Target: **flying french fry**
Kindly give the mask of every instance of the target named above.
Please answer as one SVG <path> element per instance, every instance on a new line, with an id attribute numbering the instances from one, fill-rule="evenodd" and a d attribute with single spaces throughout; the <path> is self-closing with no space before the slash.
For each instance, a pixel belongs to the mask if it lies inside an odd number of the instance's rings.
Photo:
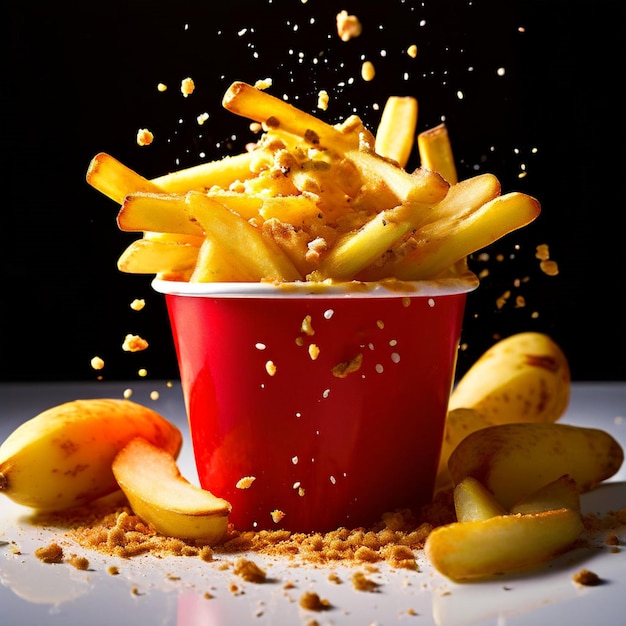
<path id="1" fill-rule="evenodd" d="M 420 132 L 417 137 L 418 149 L 422 167 L 438 172 L 448 183 L 452 185 L 458 182 L 457 172 L 447 129 L 446 125 L 442 123 L 428 130 Z"/>
<path id="2" fill-rule="evenodd" d="M 141 238 L 132 242 L 124 251 L 118 260 L 118 269 L 123 272 L 141 274 L 157 274 L 163 272 L 184 272 L 194 267 L 198 254 L 199 248 L 191 245 L 174 242 L 166 242 Z"/>
<path id="3" fill-rule="evenodd" d="M 418 103 L 415 98 L 407 96 L 392 96 L 387 99 L 375 137 L 375 152 L 382 156 L 394 160 L 403 168 L 407 165 L 414 143 L 414 136 L 417 123 L 418 109 Z"/>

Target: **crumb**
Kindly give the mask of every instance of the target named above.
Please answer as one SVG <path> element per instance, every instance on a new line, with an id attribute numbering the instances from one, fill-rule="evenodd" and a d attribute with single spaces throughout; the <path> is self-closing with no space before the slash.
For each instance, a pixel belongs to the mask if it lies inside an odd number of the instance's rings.
<path id="1" fill-rule="evenodd" d="M 311 360 L 315 360 L 319 357 L 320 351 L 319 347 L 315 344 L 310 344 L 308 350 Z"/>
<path id="2" fill-rule="evenodd" d="M 268 360 L 265 367 L 267 372 L 270 376 L 274 376 L 276 373 L 277 369 L 273 361 L 269 360 Z"/>
<path id="3" fill-rule="evenodd" d="M 236 559 L 233 570 L 234 574 L 239 576 L 248 582 L 260 584 L 266 582 L 266 572 L 259 567 L 256 563 L 241 556 L 240 558 Z"/>
<path id="4" fill-rule="evenodd" d="M 586 586 L 594 586 L 598 585 L 602 583 L 602 581 L 596 573 L 589 570 L 583 568 L 573 575 L 572 579 L 575 583 Z"/>
<path id="5" fill-rule="evenodd" d="M 181 83 L 181 92 L 185 98 L 193 93 L 195 88 L 195 84 L 193 80 L 189 77 L 184 79 Z"/>
<path id="6" fill-rule="evenodd" d="M 416 45 L 412 43 L 407 50 L 407 54 L 412 58 L 416 58 L 417 57 L 418 49 Z"/>
<path id="7" fill-rule="evenodd" d="M 358 37 L 362 32 L 362 25 L 359 19 L 354 15 L 349 15 L 346 10 L 343 10 L 336 15 L 337 33 L 342 41 L 346 42 L 353 38 Z"/>
<path id="8" fill-rule="evenodd" d="M 105 364 L 103 359 L 98 356 L 94 356 L 91 360 L 91 367 L 95 370 L 99 370 L 103 369 L 104 365 Z"/>
<path id="9" fill-rule="evenodd" d="M 113 575 L 114 576 L 119 575 L 119 568 L 116 566 L 109 566 L 106 571 L 109 575 Z"/>
<path id="10" fill-rule="evenodd" d="M 305 591 L 301 596 L 299 600 L 299 606 L 307 610 L 316 611 L 321 611 L 326 610 L 330 608 L 330 602 L 326 599 L 322 599 L 317 593 L 310 591 Z"/>
<path id="11" fill-rule="evenodd" d="M 270 78 L 266 78 L 261 80 L 257 80 L 254 85 L 255 88 L 261 90 L 265 90 L 271 87 L 273 83 L 272 79 Z"/>
<path id="12" fill-rule="evenodd" d="M 125 399 L 129 399 L 132 396 L 133 392 L 133 390 L 129 388 L 128 388 L 123 391 L 123 396 Z"/>
<path id="13" fill-rule="evenodd" d="M 359 353 L 349 361 L 343 362 L 336 365 L 332 368 L 332 372 L 333 376 L 340 378 L 345 378 L 350 374 L 355 372 L 359 370 L 362 364 L 363 355 Z"/>
<path id="14" fill-rule="evenodd" d="M 364 61 L 361 68 L 361 76 L 364 80 L 368 82 L 373 80 L 375 76 L 375 67 L 371 61 Z"/>
<path id="15" fill-rule="evenodd" d="M 154 390 L 150 392 L 150 399 L 154 401 L 158 400 L 160 396 L 159 392 L 155 390 Z"/>
<path id="16" fill-rule="evenodd" d="M 318 94 L 317 108 L 324 111 L 328 110 L 329 98 L 329 93 L 325 90 L 321 90 Z"/>
<path id="17" fill-rule="evenodd" d="M 328 577 L 328 581 L 333 583 L 336 584 L 342 584 L 342 581 L 339 576 L 336 572 L 331 572 Z"/>
<path id="18" fill-rule="evenodd" d="M 137 335 L 127 334 L 124 341 L 122 345 L 122 350 L 130 352 L 136 352 L 141 351 L 147 349 L 149 345 L 146 340 Z"/>
<path id="19" fill-rule="evenodd" d="M 206 112 L 203 113 L 197 116 L 196 120 L 198 125 L 203 125 L 209 118 L 209 114 Z"/>
<path id="20" fill-rule="evenodd" d="M 130 308 L 135 311 L 138 311 L 142 310 L 145 306 L 145 300 L 143 299 L 134 299 L 130 304 Z"/>
<path id="21" fill-rule="evenodd" d="M 35 551 L 35 556 L 41 561 L 45 563 L 59 563 L 63 562 L 63 549 L 56 543 L 52 543 L 47 546 L 38 548 Z"/>
<path id="22" fill-rule="evenodd" d="M 144 129 L 138 129 L 136 141 L 139 146 L 146 146 L 152 144 L 154 137 L 153 133 L 149 130 L 144 128 Z"/>
<path id="23" fill-rule="evenodd" d="M 558 265 L 555 261 L 551 260 L 540 261 L 540 268 L 546 275 L 551 276 L 556 276 L 559 272 Z"/>
<path id="24" fill-rule="evenodd" d="M 278 524 L 285 516 L 284 512 L 280 510 L 273 510 L 270 514 L 274 523 Z"/>
<path id="25" fill-rule="evenodd" d="M 85 557 L 83 557 L 73 554 L 65 560 L 65 561 L 74 567 L 79 570 L 89 570 L 89 560 Z"/>
<path id="26" fill-rule="evenodd" d="M 144 368 L 142 368 L 137 371 L 139 372 L 137 372 L 140 377 L 143 377 L 147 376 L 147 370 Z"/>
<path id="27" fill-rule="evenodd" d="M 367 577 L 361 572 L 355 572 L 352 576 L 352 584 L 355 590 L 361 591 L 372 592 L 376 591 L 380 585 L 371 579 Z"/>
<path id="28" fill-rule="evenodd" d="M 158 83 L 157 86 L 157 90 L 160 92 L 165 92 L 167 89 L 167 85 L 163 83 Z"/>
<path id="29" fill-rule="evenodd" d="M 238 480 L 236 484 L 236 488 L 241 489 L 249 489 L 252 484 L 255 481 L 256 477 L 252 476 L 245 476 Z"/>
<path id="30" fill-rule="evenodd" d="M 307 315 L 303 320 L 301 325 L 301 329 L 305 334 L 309 336 L 314 336 L 315 332 L 312 326 L 311 320 L 311 316 Z"/>

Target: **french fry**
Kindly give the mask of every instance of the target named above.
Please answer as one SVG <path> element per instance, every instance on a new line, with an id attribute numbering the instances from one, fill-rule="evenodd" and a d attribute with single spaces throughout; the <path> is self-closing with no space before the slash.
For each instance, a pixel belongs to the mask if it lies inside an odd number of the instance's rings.
<path id="1" fill-rule="evenodd" d="M 116 202 L 121 205 L 125 196 L 131 193 L 144 192 L 156 194 L 163 193 L 163 189 L 154 183 L 140 175 L 107 153 L 99 153 L 91 160 L 86 176 L 87 182 L 96 189 Z"/>
<path id="2" fill-rule="evenodd" d="M 429 208 L 417 203 L 406 203 L 392 209 L 378 213 L 364 225 L 355 232 L 349 233 L 338 241 L 324 258 L 315 274 L 315 280 L 322 280 L 330 278 L 336 280 L 350 280 L 364 268 L 376 260 L 397 241 L 413 228 L 414 223 L 423 219 L 423 213 Z"/>
<path id="3" fill-rule="evenodd" d="M 438 172 L 451 186 L 458 182 L 457 172 L 450 141 L 446 125 L 442 123 L 439 125 L 418 134 L 417 139 L 420 158 L 422 167 Z"/>
<path id="4" fill-rule="evenodd" d="M 191 190 L 207 190 L 214 186 L 227 188 L 234 182 L 252 177 L 254 173 L 251 168 L 253 157 L 252 151 L 233 156 L 227 156 L 222 159 L 208 162 L 177 171 L 152 179 L 153 183 L 163 190 L 169 193 L 179 193 L 183 194 Z"/>
<path id="5" fill-rule="evenodd" d="M 191 218 L 199 223 L 208 237 L 216 240 L 228 258 L 240 260 L 242 265 L 249 274 L 251 281 L 294 281 L 303 279 L 296 268 L 273 240 L 266 236 L 246 220 L 206 195 L 198 192 L 189 192 L 186 197 L 187 209 Z"/>
<path id="6" fill-rule="evenodd" d="M 238 260 L 224 250 L 216 240 L 207 238 L 203 242 L 200 248 L 194 269 L 189 279 L 189 282 L 240 282 L 253 280 L 249 274 Z"/>
<path id="7" fill-rule="evenodd" d="M 375 151 L 380 155 L 397 162 L 399 166 L 405 168 L 409 159 L 414 143 L 414 138 L 418 114 L 418 100 L 409 96 L 402 97 L 398 96 L 392 96 L 387 99 L 375 137 Z"/>
<path id="8" fill-rule="evenodd" d="M 352 134 L 343 132 L 336 128 L 280 99 L 243 82 L 234 82 L 225 93 L 222 103 L 224 107 L 231 112 L 258 122 L 275 131 L 285 132 L 302 138 L 311 146 L 337 149 L 343 151 L 359 147 L 358 138 Z"/>
<path id="9" fill-rule="evenodd" d="M 190 220 L 186 211 L 185 197 L 180 195 L 160 194 L 136 192 L 126 196 L 118 213 L 117 220 L 118 226 L 121 230 L 130 232 L 151 231 L 162 233 L 185 234 L 203 236 L 203 231 L 198 224 Z"/>
<path id="10" fill-rule="evenodd" d="M 124 251 L 117 261 L 118 269 L 123 272 L 141 274 L 156 274 L 164 272 L 183 272 L 191 269 L 195 265 L 198 254 L 199 248 L 190 245 L 177 243 L 157 241 L 142 238 L 131 243 Z"/>
<path id="11" fill-rule="evenodd" d="M 368 186 L 376 188 L 377 184 L 388 188 L 395 196 L 397 205 L 406 202 L 416 202 L 424 204 L 435 204 L 444 198 L 449 188 L 448 183 L 436 172 L 421 168 L 412 173 L 408 173 L 391 162 L 374 153 L 358 150 L 348 150 L 345 157 L 352 161 L 360 173 L 363 180 L 368 181 Z"/>
<path id="12" fill-rule="evenodd" d="M 540 204 L 535 198 L 519 192 L 512 192 L 493 199 L 478 208 L 471 207 L 463 213 L 453 217 L 448 217 L 426 225 L 415 233 L 415 249 L 394 265 L 392 274 L 400 280 L 417 280 L 436 276 L 464 257 L 489 245 L 499 238 L 526 225 L 536 218 L 540 211 Z"/>

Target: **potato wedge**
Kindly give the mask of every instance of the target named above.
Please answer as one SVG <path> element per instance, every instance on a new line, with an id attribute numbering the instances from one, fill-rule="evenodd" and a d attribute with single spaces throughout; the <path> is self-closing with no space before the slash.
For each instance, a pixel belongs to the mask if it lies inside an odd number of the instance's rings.
<path id="1" fill-rule="evenodd" d="M 475 478 L 468 476 L 462 480 L 455 486 L 453 494 L 456 516 L 458 522 L 466 522 L 483 520 L 500 515 L 506 514 L 506 511 L 490 491 Z"/>

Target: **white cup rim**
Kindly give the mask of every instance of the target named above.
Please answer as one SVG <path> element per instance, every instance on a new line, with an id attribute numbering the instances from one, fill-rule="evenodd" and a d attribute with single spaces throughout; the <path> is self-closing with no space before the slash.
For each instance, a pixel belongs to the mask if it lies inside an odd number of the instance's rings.
<path id="1" fill-rule="evenodd" d="M 167 295 L 206 297 L 251 298 L 313 298 L 336 297 L 355 298 L 388 297 L 429 297 L 458 295 L 470 292 L 478 287 L 479 281 L 473 273 L 466 272 L 461 275 L 448 277 L 437 280 L 411 281 L 383 281 L 367 283 L 354 281 L 339 283 L 319 283 L 306 281 L 283 283 L 259 282 L 207 282 L 203 283 L 165 280 L 156 278 L 151 283 L 154 290 Z"/>

